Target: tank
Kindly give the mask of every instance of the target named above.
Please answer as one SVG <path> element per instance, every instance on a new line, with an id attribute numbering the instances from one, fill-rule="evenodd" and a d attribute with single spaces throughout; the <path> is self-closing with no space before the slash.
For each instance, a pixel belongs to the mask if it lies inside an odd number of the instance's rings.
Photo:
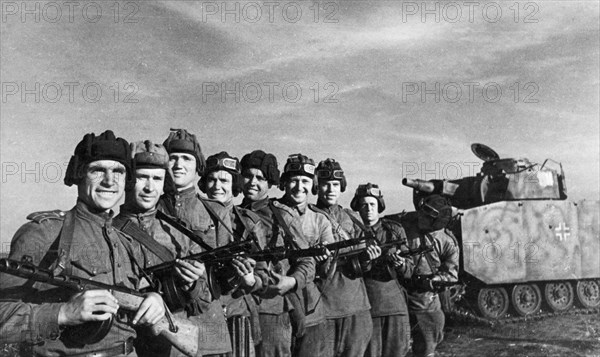
<path id="1" fill-rule="evenodd" d="M 466 303 L 475 307 L 480 316 L 489 319 L 502 319 L 509 313 L 514 316 L 528 316 L 544 312 L 565 312 L 577 305 L 585 309 L 594 309 L 600 307 L 600 201 L 585 200 L 574 202 L 567 199 L 567 189 L 563 169 L 560 163 L 547 159 L 540 165 L 527 159 L 501 159 L 495 151 L 482 144 L 472 144 L 472 152 L 483 161 L 481 172 L 476 175 L 453 180 L 424 180 L 403 178 L 403 184 L 412 188 L 415 202 L 430 194 L 440 194 L 448 198 L 455 210 L 454 217 L 448 227 L 456 237 L 461 249 L 459 279 L 463 284 Z"/>

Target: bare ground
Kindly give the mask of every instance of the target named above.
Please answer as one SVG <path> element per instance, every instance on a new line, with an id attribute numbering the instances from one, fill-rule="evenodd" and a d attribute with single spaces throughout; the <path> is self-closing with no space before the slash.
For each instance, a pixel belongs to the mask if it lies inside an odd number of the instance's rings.
<path id="1" fill-rule="evenodd" d="M 445 331 L 445 339 L 438 347 L 438 356 L 446 357 L 457 356 L 483 356 L 487 357 L 504 356 L 519 357 L 550 356 L 571 356 L 600 357 L 600 314 L 549 317 L 541 320 L 507 324 L 501 324 L 491 327 L 480 324 L 461 321 L 448 320 Z"/>

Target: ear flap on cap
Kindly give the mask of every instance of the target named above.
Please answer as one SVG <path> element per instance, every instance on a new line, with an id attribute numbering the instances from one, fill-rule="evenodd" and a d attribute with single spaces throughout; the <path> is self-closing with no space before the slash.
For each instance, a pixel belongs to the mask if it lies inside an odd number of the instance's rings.
<path id="1" fill-rule="evenodd" d="M 381 213 L 385 210 L 386 207 L 385 204 L 383 197 L 377 197 L 378 203 L 378 212 Z"/>
<path id="2" fill-rule="evenodd" d="M 64 180 L 65 185 L 70 186 L 79 184 L 83 178 L 84 173 L 83 170 L 86 162 L 86 158 L 91 157 L 91 148 L 95 137 L 95 133 L 89 133 L 84 135 L 83 139 L 78 143 L 74 151 L 74 155 L 70 159 L 66 172 Z"/>
<path id="3" fill-rule="evenodd" d="M 234 197 L 237 197 L 243 190 L 243 176 L 240 174 L 235 173 L 237 174 L 232 174 L 233 179 L 232 186 L 232 192 Z"/>
<path id="4" fill-rule="evenodd" d="M 350 204 L 350 206 L 353 211 L 357 212 L 359 211 L 358 202 L 358 197 L 356 196 L 354 196 Z"/>
<path id="5" fill-rule="evenodd" d="M 64 180 L 64 184 L 69 187 L 73 185 L 73 184 L 78 185 L 81 179 L 81 175 L 78 173 L 79 161 L 77 156 L 73 155 L 70 159 L 66 172 Z"/>
<path id="6" fill-rule="evenodd" d="M 203 175 L 198 182 L 198 186 L 201 192 L 205 193 L 206 195 L 206 177 L 207 176 Z"/>

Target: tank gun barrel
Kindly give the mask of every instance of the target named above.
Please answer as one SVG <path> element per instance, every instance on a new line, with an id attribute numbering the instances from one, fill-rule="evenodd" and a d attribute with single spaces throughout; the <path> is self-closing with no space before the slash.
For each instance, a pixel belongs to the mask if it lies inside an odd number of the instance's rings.
<path id="1" fill-rule="evenodd" d="M 433 180 L 429 181 L 420 179 L 415 179 L 403 178 L 402 183 L 405 186 L 410 187 L 424 193 L 431 194 L 441 194 L 447 196 L 454 196 L 459 185 L 460 184 L 455 183 L 445 180 Z"/>
<path id="2" fill-rule="evenodd" d="M 432 182 L 420 179 L 416 179 L 404 178 L 402 180 L 402 184 L 405 186 L 410 187 L 423 192 L 429 193 L 433 193 L 435 190 L 435 186 Z"/>

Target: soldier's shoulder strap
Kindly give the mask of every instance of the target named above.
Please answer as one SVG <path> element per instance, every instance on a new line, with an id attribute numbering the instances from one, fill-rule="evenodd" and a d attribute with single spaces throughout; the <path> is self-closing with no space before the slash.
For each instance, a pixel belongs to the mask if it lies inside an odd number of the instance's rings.
<path id="1" fill-rule="evenodd" d="M 381 219 L 382 224 L 387 227 L 395 227 L 404 229 L 401 223 L 393 219 L 390 219 L 386 217 L 385 217 Z"/>
<path id="2" fill-rule="evenodd" d="M 443 231 L 454 243 L 458 248 L 458 242 L 456 237 L 453 232 L 449 229 L 448 228 L 444 228 Z"/>
<path id="3" fill-rule="evenodd" d="M 249 235 L 253 232 L 250 227 L 248 223 L 247 219 L 253 222 L 253 226 L 257 224 L 261 219 L 257 215 L 250 211 L 233 205 L 233 211 L 243 226 L 244 230 L 242 234 L 242 238 L 247 239 L 248 235 Z"/>
<path id="4" fill-rule="evenodd" d="M 255 224 L 260 221 L 261 221 L 260 216 L 254 212 L 248 209 L 238 206 L 234 206 L 234 209 L 239 218 L 242 219 L 242 215 L 245 219 L 251 220 L 250 221 Z"/>
<path id="5" fill-rule="evenodd" d="M 175 256 L 168 249 L 156 241 L 148 233 L 144 231 L 136 224 L 130 220 L 122 216 L 118 216 L 112 221 L 115 228 L 131 237 L 155 255 L 163 262 L 174 260 Z"/>
<path id="6" fill-rule="evenodd" d="M 295 228 L 296 236 L 292 232 L 290 227 L 283 217 L 281 212 L 285 210 L 284 205 L 281 204 L 275 200 L 270 202 L 270 207 L 272 212 L 275 219 L 275 224 L 283 229 L 284 233 L 283 235 L 284 243 L 288 248 L 293 249 L 301 249 L 297 241 L 296 235 L 304 241 L 308 242 L 307 241 L 303 234 L 301 230 Z"/>
<path id="7" fill-rule="evenodd" d="M 384 218 L 382 218 L 381 221 L 382 225 L 386 231 L 389 231 L 399 235 L 398 239 L 402 240 L 406 240 L 407 236 L 403 226 L 402 225 L 402 224 L 392 219 Z"/>
<path id="8" fill-rule="evenodd" d="M 428 232 L 421 236 L 422 238 L 423 236 L 422 244 L 427 247 L 429 243 L 434 249 L 435 253 L 435 254 L 439 256 L 440 254 L 439 250 L 436 244 L 435 243 L 434 238 L 432 234 Z M 432 252 L 429 252 L 424 254 L 425 259 L 426 258 L 427 262 L 430 267 L 431 271 L 435 274 L 435 273 L 439 267 L 432 259 L 432 255 L 431 257 Z M 428 238 L 429 242 L 427 240 Z"/>
<path id="9" fill-rule="evenodd" d="M 353 211 L 350 210 L 345 208 L 343 210 L 353 222 L 356 226 L 357 226 L 364 232 L 368 231 L 367 230 L 367 228 L 362 221 L 355 216 Z"/>
<path id="10" fill-rule="evenodd" d="M 328 213 L 322 209 L 317 207 L 315 204 L 309 203 L 307 204 L 307 208 L 311 209 L 314 212 L 319 213 L 324 215 L 330 220 L 332 220 L 332 218 L 329 213 Z"/>
<path id="11" fill-rule="evenodd" d="M 308 203 L 308 208 L 309 208 L 315 212 L 318 213 L 325 215 L 325 216 L 331 224 L 334 235 L 340 236 L 340 238 L 335 240 L 343 239 L 345 240 L 350 238 L 346 232 L 343 229 L 340 224 L 334 216 L 328 212 L 322 209 L 317 207 L 316 205 Z"/>
<path id="12" fill-rule="evenodd" d="M 44 211 L 34 212 L 28 215 L 27 219 L 39 224 L 49 220 L 65 220 L 67 212 L 60 210 L 52 210 L 50 211 Z"/>

